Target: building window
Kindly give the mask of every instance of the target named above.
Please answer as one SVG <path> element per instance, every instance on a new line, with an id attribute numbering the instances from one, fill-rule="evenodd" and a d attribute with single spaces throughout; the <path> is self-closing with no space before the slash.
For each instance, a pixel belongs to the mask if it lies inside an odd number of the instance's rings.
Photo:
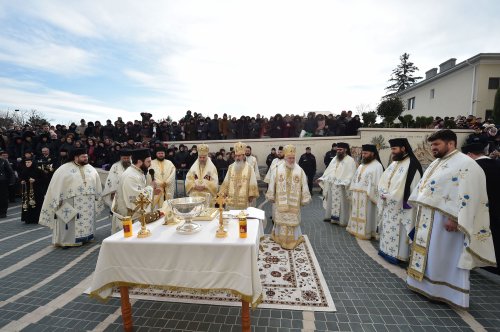
<path id="1" fill-rule="evenodd" d="M 415 107 L 415 97 L 414 97 L 407 99 L 407 109 L 410 110 L 414 109 Z"/>
<path id="2" fill-rule="evenodd" d="M 495 90 L 499 88 L 500 86 L 500 77 L 491 77 L 489 78 L 488 89 L 493 89 Z"/>
<path id="3" fill-rule="evenodd" d="M 430 99 L 434 99 L 435 91 L 435 89 L 431 89 L 430 92 Z"/>

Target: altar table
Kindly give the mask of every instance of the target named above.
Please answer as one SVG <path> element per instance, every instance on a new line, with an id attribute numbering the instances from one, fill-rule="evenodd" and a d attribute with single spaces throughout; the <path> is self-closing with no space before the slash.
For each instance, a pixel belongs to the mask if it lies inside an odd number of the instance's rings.
<path id="1" fill-rule="evenodd" d="M 216 238 L 215 234 L 218 227 L 218 217 L 211 221 L 195 221 L 202 225 L 202 230 L 196 234 L 183 235 L 176 232 L 177 225 L 163 225 L 163 218 L 146 226 L 152 233 L 148 238 L 136 238 L 141 223 L 133 223 L 133 237 L 125 238 L 122 231 L 114 234 L 103 240 L 97 262 L 90 289 L 91 296 L 106 299 L 111 295 L 113 287 L 120 287 L 122 306 L 122 314 L 125 330 L 132 331 L 131 308 L 128 293 L 128 287 L 144 287 L 153 286 L 161 288 L 198 291 L 209 290 L 224 290 L 242 298 L 242 327 L 244 331 L 250 331 L 249 305 L 256 307 L 262 299 L 262 288 L 257 263 L 260 238 L 263 234 L 262 221 L 255 219 L 247 219 L 247 238 L 239 238 L 239 226 L 237 218 L 229 220 L 226 228 L 229 235 L 225 238 Z"/>

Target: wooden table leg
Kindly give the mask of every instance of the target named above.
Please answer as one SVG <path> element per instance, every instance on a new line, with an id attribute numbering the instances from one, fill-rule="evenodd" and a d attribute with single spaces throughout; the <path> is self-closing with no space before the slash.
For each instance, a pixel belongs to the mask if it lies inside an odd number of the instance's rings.
<path id="1" fill-rule="evenodd" d="M 125 332 L 132 332 L 133 330 L 132 313 L 131 306 L 129 298 L 129 290 L 127 286 L 120 286 L 121 303 L 121 307 L 123 323 L 123 327 Z"/>
<path id="2" fill-rule="evenodd" d="M 242 299 L 241 323 L 242 329 L 243 332 L 249 332 L 251 331 L 250 320 L 249 306 L 249 302 L 243 301 Z"/>

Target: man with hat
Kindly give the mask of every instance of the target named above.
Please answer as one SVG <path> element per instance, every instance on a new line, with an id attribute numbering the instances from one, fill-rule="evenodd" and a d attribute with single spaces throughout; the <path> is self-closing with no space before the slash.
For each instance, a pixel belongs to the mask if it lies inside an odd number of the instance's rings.
<path id="1" fill-rule="evenodd" d="M 316 168 L 317 168 L 315 156 L 311 153 L 311 149 L 312 148 L 308 147 L 306 149 L 306 153 L 301 156 L 299 160 L 299 165 L 304 171 L 307 177 L 307 182 L 309 189 L 310 194 L 312 195 L 313 184 L 313 180 L 316 173 Z"/>
<path id="2" fill-rule="evenodd" d="M 107 178 L 104 185 L 104 188 L 101 194 L 104 202 L 111 208 L 113 200 L 120 183 L 120 177 L 123 173 L 131 164 L 131 159 L 132 151 L 128 149 L 121 149 L 119 152 L 120 160 L 114 163 L 109 170 Z"/>
<path id="3" fill-rule="evenodd" d="M 39 224 L 50 227 L 53 231 L 52 243 L 57 246 L 65 247 L 78 246 L 94 238 L 96 217 L 104 208 L 101 198 L 102 187 L 99 175 L 93 166 L 88 164 L 88 158 L 87 151 L 82 148 L 76 148 L 72 151 L 70 160 L 61 166 L 55 171 L 49 184 L 41 210 Z"/>
<path id="4" fill-rule="evenodd" d="M 469 278 L 471 269 L 484 266 L 495 266 L 496 262 L 490 225 L 485 173 L 475 161 L 456 150 L 457 136 L 453 131 L 445 129 L 434 132 L 427 139 L 431 144 L 431 151 L 436 160 L 430 164 L 416 187 L 411 194 L 408 201 L 410 205 L 417 209 L 414 233 L 409 262 L 407 283 L 409 288 L 427 297 L 454 305 L 465 309 L 469 307 L 470 282 Z"/>
<path id="5" fill-rule="evenodd" d="M 323 191 L 323 206 L 325 209 L 325 216 L 324 221 L 330 221 L 344 227 L 347 226 L 349 218 L 349 211 L 350 203 L 347 190 L 351 182 L 353 176 L 356 170 L 356 163 L 350 155 L 349 145 L 343 142 L 339 142 L 336 147 L 337 153 L 328 166 L 321 177 L 317 180 Z"/>
<path id="6" fill-rule="evenodd" d="M 235 162 L 230 165 L 227 173 L 219 191 L 222 195 L 226 196 L 226 206 L 234 210 L 243 210 L 252 205 L 259 194 L 257 182 L 254 171 L 250 165 L 244 160 L 246 145 L 240 141 L 234 144 Z"/>
<path id="7" fill-rule="evenodd" d="M 303 241 L 300 225 L 301 219 L 301 207 L 307 204 L 311 201 L 311 197 L 307 183 L 308 181 L 305 173 L 301 167 L 295 162 L 296 148 L 292 145 L 288 145 L 284 147 L 284 158 L 285 162 L 279 165 L 271 174 L 269 186 L 268 190 L 266 194 L 266 198 L 273 203 L 273 210 L 274 224 L 271 236 L 274 241 L 279 244 L 285 249 L 293 249 Z"/>
<path id="8" fill-rule="evenodd" d="M 153 208 L 161 208 L 165 200 L 174 198 L 175 188 L 175 183 L 176 169 L 174 165 L 170 160 L 166 159 L 166 148 L 162 145 L 157 147 L 155 151 L 156 159 L 152 160 L 147 177 L 147 183 L 154 188 L 154 197 Z"/>
<path id="9" fill-rule="evenodd" d="M 138 195 L 142 193 L 151 201 L 153 197 L 153 187 L 147 186 L 146 175 L 151 164 L 150 149 L 137 149 L 132 151 L 132 164 L 122 174 L 119 179 L 119 184 L 113 201 L 111 210 L 113 214 L 111 233 L 115 233 L 123 229 L 122 220 L 125 216 L 129 216 L 134 220 L 140 217 L 140 211 L 136 209 L 135 201 Z M 146 209 L 145 218 L 147 224 L 161 218 L 162 214 L 159 210 L 153 211 L 150 204 Z"/>
<path id="10" fill-rule="evenodd" d="M 411 146 L 406 138 L 397 138 L 389 140 L 393 162 L 389 166 L 382 175 L 378 184 L 378 190 L 379 198 L 377 203 L 379 232 L 380 238 L 379 255 L 392 264 L 408 261 L 409 255 L 409 239 L 408 235 L 414 229 L 415 211 L 408 203 L 408 199 L 411 193 L 418 183 L 423 173 L 422 168 L 420 163 L 413 153 Z"/>
<path id="11" fill-rule="evenodd" d="M 351 213 L 347 228 L 347 231 L 358 238 L 369 240 L 377 237 L 377 199 L 378 195 L 377 188 L 380 178 L 384 170 L 379 157 L 377 147 L 371 144 L 362 145 L 362 160 L 355 173 L 352 179 L 349 189 L 351 193 Z"/>
<path id="12" fill-rule="evenodd" d="M 209 148 L 206 144 L 202 144 L 197 147 L 198 152 L 196 160 L 191 167 L 186 176 L 185 187 L 186 194 L 191 197 L 206 197 L 209 193 L 211 201 L 216 197 L 218 186 L 218 173 L 216 168 L 209 156 Z"/>
<path id="13" fill-rule="evenodd" d="M 488 206 L 490 218 L 490 226 L 492 234 L 495 251 L 495 255 L 498 259 L 500 256 L 500 159 L 492 159 L 485 155 L 488 146 L 483 143 L 472 143 L 462 147 L 462 152 L 466 154 L 477 162 L 484 172 L 486 177 L 486 185 L 488 200 Z M 496 274 L 500 274 L 500 269 L 498 267 L 486 267 L 485 269 Z"/>
<path id="14" fill-rule="evenodd" d="M 265 183 L 269 183 L 270 182 L 270 178 L 272 171 L 275 171 L 278 166 L 283 163 L 284 163 L 283 146 L 279 146 L 278 149 L 277 154 L 277 158 L 274 158 L 272 161 L 264 180 Z"/>

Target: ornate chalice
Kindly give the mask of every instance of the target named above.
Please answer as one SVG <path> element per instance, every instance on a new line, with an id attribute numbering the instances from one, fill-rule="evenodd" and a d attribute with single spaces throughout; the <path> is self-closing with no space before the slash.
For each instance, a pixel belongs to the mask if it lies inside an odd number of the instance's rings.
<path id="1" fill-rule="evenodd" d="M 172 199 L 168 201 L 175 215 L 185 220 L 184 224 L 181 225 L 176 228 L 177 232 L 184 234 L 192 234 L 197 232 L 201 230 L 201 225 L 192 222 L 193 218 L 198 216 L 205 208 L 205 197 L 185 197 L 183 198 Z"/>

